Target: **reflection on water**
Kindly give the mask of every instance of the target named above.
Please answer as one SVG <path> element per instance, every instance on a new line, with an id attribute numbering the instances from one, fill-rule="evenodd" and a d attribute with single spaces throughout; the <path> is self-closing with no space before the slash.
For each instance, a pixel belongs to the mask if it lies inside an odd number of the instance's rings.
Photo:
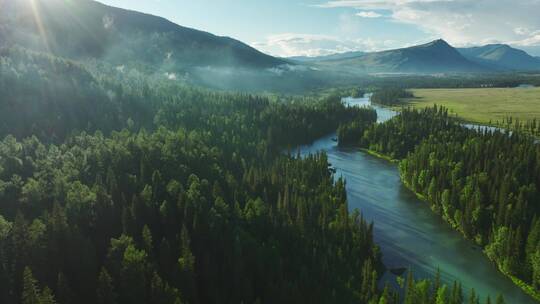
<path id="1" fill-rule="evenodd" d="M 468 287 L 474 287 L 477 292 L 484 297 L 489 294 L 493 297 L 500 293 L 504 295 L 508 303 L 536 303 L 497 270 L 487 259 L 478 247 L 465 239 L 438 216 L 430 210 L 428 204 L 419 200 L 402 185 L 396 165 L 363 153 L 356 149 L 341 149 L 332 139 L 336 135 L 331 135 L 317 141 L 311 145 L 299 148 L 302 155 L 326 150 L 330 164 L 336 169 L 336 177 L 343 176 L 346 180 L 350 209 L 360 209 L 367 220 L 375 223 L 375 240 L 382 248 L 384 264 L 389 268 L 410 267 L 414 272 L 416 278 L 433 278 L 440 267 L 443 281 L 449 285 L 458 280 Z M 369 106 L 369 98 L 344 99 L 350 106 Z M 397 114 L 387 109 L 375 107 L 382 121 Z M 382 280 L 395 285 L 396 277 L 387 271 Z"/>
<path id="2" fill-rule="evenodd" d="M 342 100 L 347 105 L 353 107 L 370 107 L 374 108 L 377 112 L 378 118 L 379 123 L 386 121 L 390 119 L 398 114 L 397 112 L 381 106 L 373 105 L 370 100 L 371 94 L 367 94 L 362 98 L 353 98 L 349 97 Z"/>

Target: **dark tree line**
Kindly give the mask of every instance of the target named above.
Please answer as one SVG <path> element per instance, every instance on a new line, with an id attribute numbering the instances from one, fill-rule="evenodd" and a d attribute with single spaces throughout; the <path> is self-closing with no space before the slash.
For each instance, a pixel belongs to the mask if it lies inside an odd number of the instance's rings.
<path id="1" fill-rule="evenodd" d="M 510 73 L 480 74 L 475 75 L 467 74 L 450 74 L 441 76 L 425 75 L 402 75 L 394 76 L 388 75 L 376 77 L 371 76 L 363 78 L 356 78 L 356 85 L 373 91 L 380 88 L 396 88 L 407 89 L 430 88 L 502 88 L 517 87 L 524 84 L 528 84 L 536 86 L 540 86 L 540 77 L 532 73 Z"/>
<path id="2" fill-rule="evenodd" d="M 377 113 L 374 109 L 368 108 L 359 108 L 357 118 L 348 123 L 340 124 L 340 125 L 337 131 L 338 141 L 339 145 L 342 146 L 359 145 L 361 137 L 358 135 L 364 133 L 364 131 L 371 127 L 375 123 L 377 122 Z"/>
<path id="3" fill-rule="evenodd" d="M 404 109 L 402 113 L 386 123 L 373 125 L 362 133 L 357 133 L 357 142 L 363 147 L 401 160 L 399 167 L 403 182 L 430 202 L 432 209 L 443 217 L 466 236 L 482 246 L 489 258 L 495 262 L 503 272 L 521 280 L 520 285 L 526 288 L 530 284 L 533 293 L 537 293 L 540 287 L 540 221 L 538 217 L 540 209 L 540 147 L 534 139 L 518 131 L 511 133 L 501 130 L 475 130 L 464 127 L 448 115 L 448 111 L 444 108 L 435 107 L 422 110 Z"/>
<path id="4" fill-rule="evenodd" d="M 494 125 L 498 127 L 510 130 L 514 130 L 520 132 L 529 134 L 537 137 L 540 136 L 540 121 L 536 119 L 525 121 L 521 121 L 518 119 L 513 118 L 509 116 L 500 121 L 491 122 L 490 124 Z"/>
<path id="5" fill-rule="evenodd" d="M 407 90 L 400 88 L 383 88 L 375 91 L 372 96 L 371 99 L 372 102 L 377 104 L 389 106 L 394 106 L 400 104 L 402 99 L 409 98 L 413 98 L 414 94 Z"/>
<path id="6" fill-rule="evenodd" d="M 346 121 L 356 114 L 340 105 L 340 97 L 334 94 L 323 97 L 304 97 L 261 96 L 238 93 L 220 93 L 184 85 L 175 81 L 165 81 L 159 77 L 155 78 L 126 67 L 112 67 L 100 62 L 81 63 L 15 47 L 0 49 L 0 125 L 0 136 L 12 135 L 19 139 L 36 135 L 41 141 L 59 144 L 70 136 L 83 132 L 92 133 L 99 131 L 106 135 L 124 128 L 134 131 L 144 129 L 151 131 L 162 125 L 170 128 L 183 127 L 192 129 L 213 116 L 224 119 L 212 128 L 219 128 L 220 123 L 235 123 L 234 119 L 227 119 L 227 115 L 243 115 L 252 120 L 260 119 L 252 115 L 262 115 L 253 135 L 276 139 L 275 145 L 305 143 L 338 128 L 339 120 Z M 191 103 L 207 102 L 208 108 L 193 108 Z M 232 104 L 246 107 L 245 113 L 237 113 Z M 305 107 L 305 103 L 313 103 L 312 107 Z"/>

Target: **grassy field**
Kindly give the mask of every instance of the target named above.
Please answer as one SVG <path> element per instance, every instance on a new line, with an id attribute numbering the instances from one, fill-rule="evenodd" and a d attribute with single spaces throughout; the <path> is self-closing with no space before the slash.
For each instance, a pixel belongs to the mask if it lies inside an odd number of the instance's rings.
<path id="1" fill-rule="evenodd" d="M 484 88 L 480 89 L 422 89 L 412 90 L 416 98 L 406 100 L 406 104 L 416 108 L 423 108 L 435 104 L 447 107 L 452 113 L 457 115 L 467 121 L 487 124 L 491 122 L 494 123 L 508 117 L 516 118 L 522 121 L 528 121 L 536 118 L 540 121 L 540 88 Z"/>

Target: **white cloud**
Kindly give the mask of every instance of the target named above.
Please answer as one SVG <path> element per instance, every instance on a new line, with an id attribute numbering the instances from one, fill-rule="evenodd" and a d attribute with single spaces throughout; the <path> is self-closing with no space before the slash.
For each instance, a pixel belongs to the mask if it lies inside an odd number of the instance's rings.
<path id="1" fill-rule="evenodd" d="M 540 46 L 540 34 L 534 34 L 536 35 L 532 35 L 524 39 L 510 42 L 509 43 L 514 45 L 521 46 Z"/>
<path id="2" fill-rule="evenodd" d="M 325 3 L 315 6 L 327 8 L 352 7 L 362 9 L 383 9 L 388 10 L 392 9 L 397 5 L 405 5 L 411 3 L 427 3 L 432 2 L 451 1 L 453 0 L 337 0 L 333 1 L 329 1 Z"/>
<path id="3" fill-rule="evenodd" d="M 378 18 L 382 17 L 382 15 L 376 12 L 372 11 L 363 11 L 358 13 L 357 13 L 354 15 L 364 18 Z"/>
<path id="4" fill-rule="evenodd" d="M 396 47 L 395 42 L 390 40 L 384 41 L 369 39 L 341 39 L 336 37 L 325 35 L 302 34 L 290 33 L 268 36 L 265 41 L 252 43 L 252 45 L 262 51 L 275 56 L 287 57 L 298 56 L 307 56 L 312 57 L 352 51 L 374 51 Z"/>
<path id="5" fill-rule="evenodd" d="M 530 30 L 526 28 L 520 27 L 518 27 L 514 29 L 514 32 L 518 35 L 528 35 L 530 32 Z"/>
<path id="6" fill-rule="evenodd" d="M 415 25 L 432 35 L 441 37 L 458 46 L 482 44 L 488 42 L 508 42 L 520 45 L 540 44 L 540 19 L 537 14 L 540 10 L 540 0 L 335 0 L 326 2 L 316 6 L 324 8 L 349 8 L 367 11 L 373 11 L 384 10 L 389 12 L 392 19 L 397 22 L 401 22 Z"/>

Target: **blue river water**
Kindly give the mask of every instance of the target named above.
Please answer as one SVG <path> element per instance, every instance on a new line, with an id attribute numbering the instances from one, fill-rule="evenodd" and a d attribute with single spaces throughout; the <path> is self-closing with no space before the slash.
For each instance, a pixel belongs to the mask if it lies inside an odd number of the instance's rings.
<path id="1" fill-rule="evenodd" d="M 346 179 L 349 204 L 350 209 L 359 209 L 367 220 L 374 222 L 374 236 L 383 253 L 383 260 L 388 269 L 397 268 L 410 268 L 417 279 L 434 277 L 438 269 L 440 269 L 443 282 L 451 286 L 456 279 L 469 288 L 473 287 L 482 298 L 482 303 L 488 294 L 493 300 L 497 294 L 502 293 L 508 304 L 522 304 L 537 303 L 502 274 L 495 267 L 475 244 L 465 239 L 438 216 L 431 211 L 427 203 L 421 201 L 401 183 L 396 164 L 371 156 L 356 149 L 338 147 L 333 134 L 320 139 L 312 144 L 298 148 L 303 155 L 320 151 L 325 151 L 331 164 L 336 170 L 336 178 L 341 176 Z M 386 121 L 397 114 L 392 111 L 382 107 L 373 106 L 378 112 L 379 122 Z M 343 101 L 352 106 L 370 106 L 369 96 L 360 99 L 347 98 Z M 383 283 L 396 284 L 396 276 L 388 272 L 383 275 Z"/>

